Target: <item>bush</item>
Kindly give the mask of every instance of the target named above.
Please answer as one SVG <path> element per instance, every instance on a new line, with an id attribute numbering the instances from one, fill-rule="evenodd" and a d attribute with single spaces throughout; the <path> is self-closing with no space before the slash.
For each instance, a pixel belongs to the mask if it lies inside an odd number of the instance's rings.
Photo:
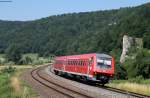
<path id="1" fill-rule="evenodd" d="M 19 44 L 11 44 L 5 51 L 7 59 L 9 60 L 7 61 L 12 61 L 16 63 L 16 64 L 20 63 L 18 62 L 21 58 L 22 53 L 23 53 L 21 49 L 21 45 Z"/>
<path id="2" fill-rule="evenodd" d="M 20 60 L 19 63 L 22 64 L 32 64 L 38 60 L 39 58 L 38 54 L 28 53 L 29 54 L 24 54 L 22 55 Z"/>
<path id="3" fill-rule="evenodd" d="M 11 73 L 15 72 L 16 68 L 11 66 L 7 67 L 1 70 L 3 71 L 0 72 L 5 73 Z"/>
<path id="4" fill-rule="evenodd" d="M 144 47 L 150 49 L 150 33 L 145 33 L 143 37 L 144 41 Z"/>
<path id="5" fill-rule="evenodd" d="M 141 76 L 137 76 L 136 78 L 129 79 L 129 82 L 136 83 L 140 83 L 144 80 L 143 76 L 139 75 Z"/>
<path id="6" fill-rule="evenodd" d="M 26 54 L 23 54 L 19 62 L 21 64 L 27 65 L 25 64 L 30 65 L 28 64 L 33 65 L 37 65 L 50 62 L 51 58 L 51 56 L 49 57 L 39 57 L 39 55 L 37 54 L 30 53 Z"/>
<path id="7" fill-rule="evenodd" d="M 150 78 L 150 73 L 149 75 L 150 71 L 150 60 L 149 56 L 150 58 L 150 54 L 149 50 L 143 49 L 141 50 L 139 50 L 133 59 L 130 58 L 125 61 L 124 65 L 127 71 L 127 74 L 128 78 L 140 77 L 141 76 L 146 79 Z"/>

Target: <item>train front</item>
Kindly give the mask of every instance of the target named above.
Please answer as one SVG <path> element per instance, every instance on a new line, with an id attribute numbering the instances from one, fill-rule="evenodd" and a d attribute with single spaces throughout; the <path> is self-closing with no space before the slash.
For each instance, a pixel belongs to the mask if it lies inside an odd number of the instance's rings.
<path id="1" fill-rule="evenodd" d="M 108 55 L 104 54 L 97 54 L 96 56 L 96 60 L 95 64 L 96 62 L 95 66 L 96 70 L 95 69 L 94 75 L 96 79 L 97 80 L 101 82 L 103 84 L 109 83 L 108 82 L 112 77 L 113 79 L 114 73 L 114 58 Z"/>

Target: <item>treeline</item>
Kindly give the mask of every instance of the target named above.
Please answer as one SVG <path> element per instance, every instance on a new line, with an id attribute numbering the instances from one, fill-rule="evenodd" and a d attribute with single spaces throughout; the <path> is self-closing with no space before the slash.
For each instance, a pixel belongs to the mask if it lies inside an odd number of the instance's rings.
<path id="1" fill-rule="evenodd" d="M 115 49 L 122 48 L 121 43 L 122 45 L 122 36 L 125 34 L 138 37 L 143 37 L 144 43 L 144 48 L 150 48 L 150 42 L 149 44 L 150 34 L 150 3 L 144 5 L 136 7 L 130 8 L 123 8 L 116 10 L 110 10 L 93 12 L 81 13 L 64 14 L 62 15 L 52 16 L 45 18 L 33 21 L 19 22 L 21 21 L 0 21 L 0 53 L 8 53 L 13 50 L 17 53 L 38 53 L 44 56 L 51 54 L 60 55 L 77 54 L 81 53 L 98 52 L 105 52 L 109 53 L 111 51 Z"/>
<path id="2" fill-rule="evenodd" d="M 47 17 L 38 20 L 21 22 L 23 21 L 0 21 L 0 53 L 5 53 L 8 59 L 18 64 L 23 54 L 30 53 L 37 53 L 41 56 L 48 56 L 52 54 L 57 55 L 68 55 L 86 53 L 92 53 L 92 52 L 112 54 L 117 58 L 117 63 L 121 54 L 122 46 L 122 38 L 124 34 L 126 34 L 135 37 L 139 37 L 143 38 L 144 48 L 150 49 L 150 3 L 148 3 L 143 5 L 135 7 L 122 8 L 114 10 L 110 10 L 90 12 L 79 13 L 65 14 Z"/>

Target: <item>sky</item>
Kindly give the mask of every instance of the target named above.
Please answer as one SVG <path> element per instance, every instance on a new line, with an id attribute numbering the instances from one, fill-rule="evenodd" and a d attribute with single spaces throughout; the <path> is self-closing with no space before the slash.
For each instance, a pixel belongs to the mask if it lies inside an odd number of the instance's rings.
<path id="1" fill-rule="evenodd" d="M 150 0 L 10 0 L 13 2 L 1 2 L 1 1 L 5 1 L 4 0 L 0 0 L 0 15 L 0 20 L 10 20 L 14 21 L 18 20 L 20 21 L 33 20 L 42 18 L 54 15 L 62 14 L 66 13 L 81 12 L 85 12 L 102 10 L 117 9 L 121 7 L 128 7 L 137 6 L 146 3 L 150 2 Z M 9 0 L 6 0 L 7 1 Z"/>

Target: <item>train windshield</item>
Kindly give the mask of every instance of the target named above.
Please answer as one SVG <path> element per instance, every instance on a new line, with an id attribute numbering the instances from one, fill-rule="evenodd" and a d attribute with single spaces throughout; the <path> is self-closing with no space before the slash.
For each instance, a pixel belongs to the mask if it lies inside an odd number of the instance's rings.
<path id="1" fill-rule="evenodd" d="M 111 59 L 97 59 L 97 66 L 102 69 L 110 69 L 111 67 Z"/>

